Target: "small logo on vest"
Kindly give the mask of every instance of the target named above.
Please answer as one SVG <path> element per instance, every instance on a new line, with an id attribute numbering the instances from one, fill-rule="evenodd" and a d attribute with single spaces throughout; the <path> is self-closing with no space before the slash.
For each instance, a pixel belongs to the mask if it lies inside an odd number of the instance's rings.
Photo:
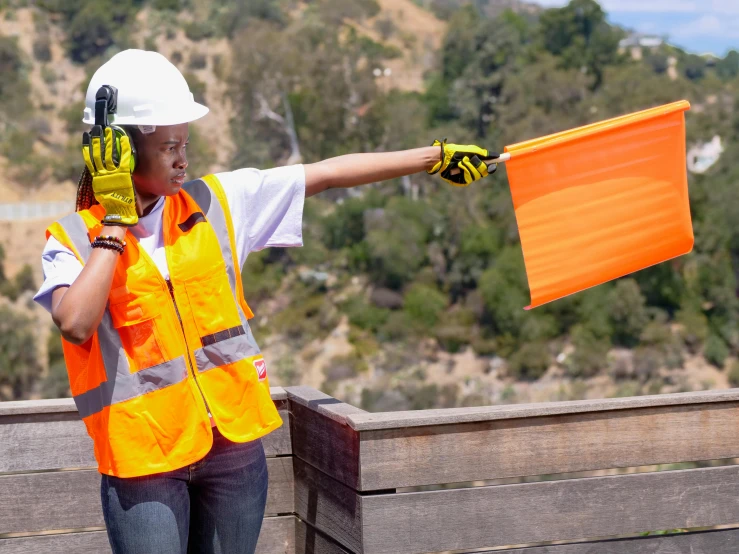
<path id="1" fill-rule="evenodd" d="M 266 365 L 266 361 L 263 359 L 259 359 L 254 361 L 254 367 L 256 368 L 259 380 L 259 381 L 263 381 L 267 376 Z"/>

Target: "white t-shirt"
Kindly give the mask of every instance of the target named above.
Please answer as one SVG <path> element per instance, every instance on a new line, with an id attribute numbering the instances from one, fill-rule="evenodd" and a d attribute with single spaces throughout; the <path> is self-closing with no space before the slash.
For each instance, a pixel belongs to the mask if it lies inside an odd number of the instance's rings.
<path id="1" fill-rule="evenodd" d="M 249 253 L 269 247 L 293 247 L 302 246 L 302 219 L 305 194 L 305 173 L 302 164 L 265 170 L 247 168 L 216 175 L 224 189 L 233 221 L 239 265 L 243 266 Z M 42 254 L 44 282 L 33 299 L 51 313 L 51 292 L 61 286 L 70 286 L 84 268 L 72 251 L 50 236 Z M 142 248 L 149 254 L 164 277 L 169 277 L 163 242 L 162 222 L 164 202 L 163 196 L 149 214 L 140 218 L 138 224 L 130 229 Z"/>

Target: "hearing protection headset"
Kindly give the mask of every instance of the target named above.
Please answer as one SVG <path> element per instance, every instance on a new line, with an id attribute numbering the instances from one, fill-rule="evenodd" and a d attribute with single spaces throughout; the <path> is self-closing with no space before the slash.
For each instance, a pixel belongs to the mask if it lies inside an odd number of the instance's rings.
<path id="1" fill-rule="evenodd" d="M 102 85 L 96 94 L 95 111 L 95 125 L 92 130 L 94 134 L 95 128 L 99 126 L 100 135 L 104 137 L 104 131 L 105 127 L 110 127 L 113 132 L 114 141 L 113 156 L 114 163 L 119 164 L 121 149 L 120 141 L 122 137 L 127 136 L 131 147 L 130 168 L 130 172 L 133 174 L 137 160 L 137 154 L 134 142 L 131 136 L 120 126 L 109 124 L 108 119 L 108 115 L 117 113 L 117 88 L 111 85 Z"/>

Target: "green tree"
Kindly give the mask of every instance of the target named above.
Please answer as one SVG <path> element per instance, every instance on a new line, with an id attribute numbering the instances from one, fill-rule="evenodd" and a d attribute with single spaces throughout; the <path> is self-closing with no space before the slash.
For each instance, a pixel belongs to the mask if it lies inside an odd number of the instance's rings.
<path id="1" fill-rule="evenodd" d="M 404 309 L 409 315 L 412 321 L 424 329 L 429 329 L 435 326 L 440 320 L 447 306 L 447 296 L 435 289 L 431 287 L 423 285 L 414 285 L 409 288 L 405 295 L 404 304 Z"/>
<path id="2" fill-rule="evenodd" d="M 551 362 L 551 356 L 545 343 L 537 342 L 524 344 L 511 355 L 508 371 L 512 375 L 518 379 L 531 380 L 535 380 L 543 375 Z"/>
<path id="3" fill-rule="evenodd" d="M 633 279 L 623 279 L 618 281 L 610 294 L 609 300 L 612 332 L 612 337 L 615 344 L 626 346 L 634 346 L 638 343 L 643 330 L 649 321 L 644 298 L 640 291 L 638 283 Z"/>
<path id="4" fill-rule="evenodd" d="M 716 72 L 719 77 L 729 80 L 736 78 L 739 74 L 739 52 L 733 49 L 728 52 L 726 56 L 717 62 L 716 67 Z"/>
<path id="5" fill-rule="evenodd" d="M 16 400 L 29 398 L 33 388 L 41 373 L 41 367 L 38 361 L 35 334 L 36 323 L 33 319 L 14 310 L 7 306 L 0 306 L 0 400 Z"/>
<path id="6" fill-rule="evenodd" d="M 530 301 L 527 289 L 523 260 L 520 248 L 508 247 L 503 249 L 499 256 L 494 260 L 492 267 L 484 272 L 480 279 L 479 288 L 485 302 L 485 306 L 493 329 L 500 334 L 509 334 L 514 337 L 518 336 L 527 316 L 523 309 Z"/>
<path id="7" fill-rule="evenodd" d="M 595 0 L 571 0 L 569 4 L 563 8 L 546 10 L 540 18 L 540 37 L 544 48 L 560 58 L 564 67 L 580 69 L 584 68 L 594 77 L 593 88 L 597 88 L 602 84 L 605 67 L 619 61 L 618 44 L 622 34 L 606 22 L 605 12 Z"/>
<path id="8" fill-rule="evenodd" d="M 71 395 L 69 380 L 64 359 L 61 337 L 59 330 L 54 324 L 51 328 L 51 333 L 47 342 L 47 350 L 48 372 L 46 377 L 41 384 L 41 391 L 44 398 L 57 398 L 70 397 Z"/>

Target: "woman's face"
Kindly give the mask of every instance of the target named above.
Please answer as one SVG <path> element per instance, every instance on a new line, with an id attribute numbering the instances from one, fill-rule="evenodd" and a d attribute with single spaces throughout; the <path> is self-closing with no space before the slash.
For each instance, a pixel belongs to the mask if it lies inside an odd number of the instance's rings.
<path id="1" fill-rule="evenodd" d="M 170 196 L 177 193 L 186 179 L 186 169 L 188 165 L 186 154 L 186 147 L 189 140 L 188 123 L 178 125 L 160 126 L 151 134 L 136 133 L 134 138 L 137 150 L 137 161 L 133 176 L 136 192 L 144 207 L 161 196 Z"/>

